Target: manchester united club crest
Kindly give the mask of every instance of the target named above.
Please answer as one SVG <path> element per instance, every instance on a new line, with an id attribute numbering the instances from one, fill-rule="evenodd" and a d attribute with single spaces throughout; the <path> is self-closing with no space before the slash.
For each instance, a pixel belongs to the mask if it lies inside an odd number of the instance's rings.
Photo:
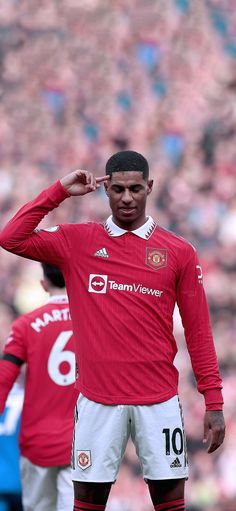
<path id="1" fill-rule="evenodd" d="M 83 470 L 84 470 L 91 466 L 91 451 L 87 450 L 78 450 L 77 453 L 77 463 L 79 467 Z"/>
<path id="2" fill-rule="evenodd" d="M 152 268 L 156 270 L 167 266 L 167 249 L 149 248 L 147 246 L 146 253 L 146 264 Z"/>

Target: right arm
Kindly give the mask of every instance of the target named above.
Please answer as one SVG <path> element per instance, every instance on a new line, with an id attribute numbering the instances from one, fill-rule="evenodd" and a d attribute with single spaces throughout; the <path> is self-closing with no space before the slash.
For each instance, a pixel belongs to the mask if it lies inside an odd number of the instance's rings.
<path id="1" fill-rule="evenodd" d="M 102 181 L 108 179 L 108 175 L 96 179 L 92 174 L 86 171 L 78 170 L 69 174 L 42 192 L 34 199 L 21 208 L 5 227 L 0 234 L 0 245 L 5 249 L 18 255 L 39 261 L 46 262 L 59 265 L 63 261 L 66 241 L 63 232 L 59 229 L 52 233 L 42 229 L 38 231 L 35 230 L 41 221 L 49 212 L 58 207 L 61 202 L 72 195 L 84 195 L 97 189 Z"/>

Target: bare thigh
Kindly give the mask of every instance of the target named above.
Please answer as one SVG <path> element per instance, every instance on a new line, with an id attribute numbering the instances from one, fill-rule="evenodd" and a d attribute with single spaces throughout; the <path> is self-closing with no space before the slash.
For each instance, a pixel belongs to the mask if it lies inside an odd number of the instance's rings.
<path id="1" fill-rule="evenodd" d="M 183 499 L 184 497 L 185 479 L 170 479 L 168 480 L 147 480 L 148 485 L 151 498 L 154 505 L 166 502 L 170 502 L 174 500 Z"/>
<path id="2" fill-rule="evenodd" d="M 74 489 L 74 496 L 76 500 L 80 500 L 87 503 L 105 505 L 107 501 L 110 491 L 112 483 L 101 483 L 87 482 L 73 481 Z"/>

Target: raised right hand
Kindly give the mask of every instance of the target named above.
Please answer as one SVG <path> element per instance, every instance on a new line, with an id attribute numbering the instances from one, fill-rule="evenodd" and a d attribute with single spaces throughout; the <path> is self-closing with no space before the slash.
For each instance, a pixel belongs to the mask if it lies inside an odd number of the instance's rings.
<path id="1" fill-rule="evenodd" d="M 62 185 L 67 191 L 70 195 L 75 196 L 81 196 L 94 191 L 99 188 L 101 183 L 110 179 L 110 176 L 107 175 L 96 178 L 91 172 L 84 170 L 78 169 L 80 170 L 76 170 L 62 178 L 60 181 Z"/>

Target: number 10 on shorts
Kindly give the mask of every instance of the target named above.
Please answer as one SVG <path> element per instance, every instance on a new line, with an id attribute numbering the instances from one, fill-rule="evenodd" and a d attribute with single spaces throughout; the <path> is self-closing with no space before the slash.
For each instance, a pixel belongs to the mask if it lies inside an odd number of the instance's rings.
<path id="1" fill-rule="evenodd" d="M 171 448 L 175 454 L 178 455 L 182 454 L 184 446 L 184 442 L 183 433 L 181 429 L 179 428 L 175 428 L 172 433 L 170 429 L 171 428 L 164 428 L 162 431 L 165 437 L 165 451 L 166 455 L 170 455 L 171 453 Z"/>

